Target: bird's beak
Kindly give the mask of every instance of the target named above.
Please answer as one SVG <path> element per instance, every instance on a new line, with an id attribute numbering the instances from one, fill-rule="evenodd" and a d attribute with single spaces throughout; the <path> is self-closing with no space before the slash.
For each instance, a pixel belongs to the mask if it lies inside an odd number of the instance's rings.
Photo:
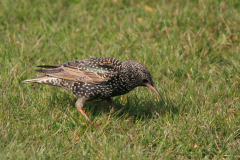
<path id="1" fill-rule="evenodd" d="M 155 86 L 148 83 L 146 83 L 146 86 L 152 90 L 160 97 L 161 97 L 160 93 L 158 91 Z"/>

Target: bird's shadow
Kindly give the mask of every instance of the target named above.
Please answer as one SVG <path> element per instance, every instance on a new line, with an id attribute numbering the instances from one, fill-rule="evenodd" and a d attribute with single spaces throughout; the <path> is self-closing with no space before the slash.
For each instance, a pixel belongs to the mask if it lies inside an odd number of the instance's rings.
<path id="1" fill-rule="evenodd" d="M 140 98 L 136 96 L 134 98 L 127 96 L 119 96 L 113 98 L 114 110 L 113 112 L 106 101 L 105 101 L 99 104 L 96 103 L 99 101 L 94 101 L 88 102 L 84 104 L 84 110 L 88 115 L 89 117 L 96 117 L 103 114 L 111 114 L 111 115 L 116 117 L 131 118 L 133 123 L 140 120 L 140 121 L 144 121 L 148 119 L 154 119 L 167 113 L 171 113 L 171 117 L 179 113 L 179 109 L 169 100 L 166 101 L 153 99 L 146 99 Z M 61 104 L 64 106 L 69 105 L 75 108 L 75 104 L 77 100 L 77 98 L 72 98 L 74 97 L 69 94 L 65 94 L 59 98 L 66 104 Z M 73 117 L 78 124 L 78 120 Z M 64 111 L 64 108 L 60 109 Z M 94 118 L 92 119 L 94 122 Z"/>

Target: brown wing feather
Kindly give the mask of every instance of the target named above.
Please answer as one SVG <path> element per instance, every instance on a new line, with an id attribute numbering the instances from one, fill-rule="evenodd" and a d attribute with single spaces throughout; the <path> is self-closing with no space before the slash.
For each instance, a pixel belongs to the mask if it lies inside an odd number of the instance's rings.
<path id="1" fill-rule="evenodd" d="M 101 68 L 102 66 L 106 66 L 106 63 L 99 64 L 99 61 L 97 65 L 95 63 L 95 65 L 91 63 L 91 59 L 86 59 L 88 60 L 72 61 L 68 62 L 61 65 L 52 65 L 55 66 L 53 67 L 58 66 L 58 68 L 56 68 L 45 66 L 40 66 L 46 68 L 50 68 L 52 69 L 36 70 L 36 71 L 41 73 L 45 73 L 45 74 L 50 76 L 73 81 L 79 81 L 89 83 L 101 84 L 107 81 L 111 78 L 118 73 L 116 69 L 112 69 L 114 65 L 108 64 L 107 64 L 111 69 L 110 71 L 106 69 L 105 70 L 97 69 L 95 68 Z M 98 60 L 97 57 L 96 60 Z M 89 67 L 84 67 L 87 66 Z"/>

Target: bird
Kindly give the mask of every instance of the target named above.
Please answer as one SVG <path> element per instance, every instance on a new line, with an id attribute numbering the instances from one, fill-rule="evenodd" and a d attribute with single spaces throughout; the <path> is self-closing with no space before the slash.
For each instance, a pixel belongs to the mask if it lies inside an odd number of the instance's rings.
<path id="1" fill-rule="evenodd" d="M 94 124 L 87 115 L 82 108 L 86 102 L 96 100 L 100 100 L 99 103 L 105 100 L 108 102 L 109 106 L 113 107 L 112 97 L 123 95 L 129 92 L 135 88 L 139 86 L 143 86 L 147 87 L 156 93 L 160 98 L 161 96 L 154 84 L 153 80 L 149 71 L 144 65 L 137 61 L 132 60 L 124 62 L 118 59 L 110 57 L 97 57 L 81 60 L 70 61 L 66 63 L 54 65 L 40 65 L 41 69 L 35 70 L 37 72 L 44 74 L 44 75 L 37 77 L 29 79 L 23 81 L 24 83 L 31 82 L 50 85 L 61 87 L 72 92 L 77 99 L 76 104 L 75 104 L 79 112 L 85 117 L 87 121 L 94 125 Z"/>

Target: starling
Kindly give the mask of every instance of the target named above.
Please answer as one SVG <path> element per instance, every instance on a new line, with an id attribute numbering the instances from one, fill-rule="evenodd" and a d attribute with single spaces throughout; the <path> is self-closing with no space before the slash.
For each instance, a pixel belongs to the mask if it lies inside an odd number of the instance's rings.
<path id="1" fill-rule="evenodd" d="M 106 100 L 112 108 L 113 106 L 111 97 L 125 94 L 132 90 L 138 86 L 145 86 L 149 88 L 155 92 L 159 97 L 160 95 L 155 86 L 151 77 L 150 73 L 146 67 L 142 64 L 136 61 L 132 61 L 123 62 L 115 58 L 107 57 L 99 57 L 97 58 L 93 58 L 82 60 L 70 61 L 66 63 L 55 65 L 50 65 L 36 66 L 38 67 L 47 68 L 45 69 L 34 70 L 37 72 L 45 74 L 45 75 L 25 80 L 22 82 L 32 82 L 57 86 L 61 87 L 72 92 L 78 99 L 76 103 L 76 106 L 79 112 L 92 124 L 93 123 L 89 118 L 82 108 L 85 102 L 99 99 L 102 101 Z"/>

